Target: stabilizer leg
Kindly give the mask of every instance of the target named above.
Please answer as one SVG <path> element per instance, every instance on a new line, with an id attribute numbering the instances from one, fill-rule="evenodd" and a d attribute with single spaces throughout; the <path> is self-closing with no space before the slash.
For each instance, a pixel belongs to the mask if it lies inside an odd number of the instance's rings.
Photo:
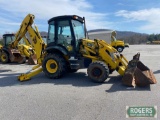
<path id="1" fill-rule="evenodd" d="M 41 65 L 37 65 L 35 66 L 31 69 L 31 70 L 26 73 L 22 74 L 19 76 L 18 75 L 18 80 L 21 81 L 26 81 L 32 79 L 30 78 L 38 74 L 44 70 L 42 69 Z"/>

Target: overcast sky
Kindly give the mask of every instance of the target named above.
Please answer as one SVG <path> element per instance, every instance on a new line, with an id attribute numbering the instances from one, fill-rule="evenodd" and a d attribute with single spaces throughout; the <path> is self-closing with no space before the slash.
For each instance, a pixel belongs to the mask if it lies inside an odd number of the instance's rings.
<path id="1" fill-rule="evenodd" d="M 160 33 L 160 0 L 0 0 L 0 34 L 3 34 L 7 32 L 14 32 L 18 31 L 20 25 L 24 17 L 29 13 L 34 14 L 36 18 L 35 17 L 35 22 L 39 29 L 39 31 L 47 31 L 48 27 L 48 23 L 47 22 L 50 18 L 61 15 L 70 15 L 75 14 L 86 18 L 87 30 L 96 29 L 108 29 L 124 31 L 131 31 L 143 33 L 150 33 L 148 34 L 156 33 Z"/>

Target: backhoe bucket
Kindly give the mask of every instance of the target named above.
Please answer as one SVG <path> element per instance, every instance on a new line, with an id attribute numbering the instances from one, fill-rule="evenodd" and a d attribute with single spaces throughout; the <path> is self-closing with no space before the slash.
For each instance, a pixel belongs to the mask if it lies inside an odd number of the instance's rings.
<path id="1" fill-rule="evenodd" d="M 16 62 L 22 64 L 20 63 L 25 63 L 26 59 L 25 57 L 21 55 L 19 51 L 16 49 L 11 49 L 10 52 L 10 61 L 12 62 Z"/>
<path id="2" fill-rule="evenodd" d="M 128 65 L 124 75 L 122 79 L 123 84 L 129 86 L 134 86 L 132 87 L 139 86 L 146 86 L 150 84 L 156 84 L 157 82 L 155 77 L 152 71 L 140 61 L 139 60 L 140 54 L 138 53 L 132 58 L 134 59 L 130 61 Z"/>
<path id="3" fill-rule="evenodd" d="M 31 55 L 28 60 L 28 64 L 31 65 L 36 65 L 37 63 L 37 58 L 35 54 L 33 55 Z"/>

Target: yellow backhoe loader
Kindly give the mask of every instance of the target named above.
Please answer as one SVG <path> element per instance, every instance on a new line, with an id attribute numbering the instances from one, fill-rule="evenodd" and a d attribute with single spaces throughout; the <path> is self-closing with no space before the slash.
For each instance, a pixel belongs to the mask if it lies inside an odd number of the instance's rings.
<path id="1" fill-rule="evenodd" d="M 22 41 L 21 39 L 21 43 L 16 42 L 17 40 L 17 38 L 15 38 L 15 34 L 4 34 L 3 37 L 3 41 L 4 45 L 3 46 L 0 50 L 0 59 L 2 63 L 8 63 L 10 62 L 25 63 L 27 58 L 28 62 L 28 64 L 33 65 L 37 64 L 36 63 L 36 59 L 32 59 L 35 58 L 35 52 L 32 48 L 31 45 L 26 37 L 24 35 L 22 39 L 24 40 Z"/>
<path id="2" fill-rule="evenodd" d="M 127 43 L 123 43 L 125 42 L 121 40 L 117 40 L 116 35 L 116 31 L 113 31 L 111 35 L 111 46 L 115 48 L 117 51 L 121 53 L 125 47 L 129 47 L 129 44 Z"/>
<path id="3" fill-rule="evenodd" d="M 63 76 L 67 71 L 74 72 L 82 68 L 87 68 L 88 77 L 95 82 L 104 82 L 108 78 L 109 74 L 116 70 L 119 74 L 123 76 L 123 80 L 122 80 L 125 85 L 133 86 L 137 85 L 141 86 L 156 83 L 156 79 L 154 77 L 153 73 L 144 65 L 139 60 L 140 54 L 136 54 L 132 60 L 128 63 L 127 59 L 114 48 L 103 40 L 96 40 L 98 39 L 90 40 L 88 39 L 86 30 L 85 19 L 84 17 L 82 18 L 76 15 L 68 15 L 55 17 L 51 18 L 48 22 L 49 25 L 47 43 L 47 47 L 40 35 L 37 27 L 32 25 L 34 21 L 35 15 L 29 14 L 24 18 L 23 22 L 25 26 L 26 30 L 29 34 L 32 42 L 33 47 L 36 53 L 37 59 L 38 64 L 29 71 L 17 77 L 19 81 L 23 81 L 27 80 L 43 71 L 47 77 L 55 79 L 55 78 L 59 78 Z M 143 81 L 140 80 L 143 75 Z"/>

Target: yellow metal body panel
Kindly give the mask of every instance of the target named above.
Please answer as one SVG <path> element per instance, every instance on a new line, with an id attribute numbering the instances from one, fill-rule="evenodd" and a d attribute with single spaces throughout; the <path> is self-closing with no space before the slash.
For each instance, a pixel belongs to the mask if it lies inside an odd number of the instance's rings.
<path id="1" fill-rule="evenodd" d="M 23 55 L 27 57 L 31 57 L 29 56 L 35 53 L 33 52 L 32 52 L 32 48 L 29 46 L 23 44 L 19 44 L 21 45 L 18 45 L 18 49 L 21 55 Z M 29 50 L 30 48 L 31 50 Z"/>
<path id="2" fill-rule="evenodd" d="M 111 46 L 115 47 L 122 46 L 120 47 L 125 47 L 125 45 L 123 41 L 117 40 L 115 41 L 111 41 Z"/>
<path id="3" fill-rule="evenodd" d="M 118 70 L 117 71 L 120 75 L 124 75 L 125 70 L 128 64 L 128 62 L 126 58 L 122 55 L 117 52 L 117 50 L 103 40 L 93 40 L 83 39 L 82 41 L 82 45 L 80 47 L 80 51 L 84 57 L 91 58 L 92 60 L 92 62 L 97 61 L 102 61 L 106 63 L 106 64 L 110 66 L 110 69 L 114 70 Z"/>

